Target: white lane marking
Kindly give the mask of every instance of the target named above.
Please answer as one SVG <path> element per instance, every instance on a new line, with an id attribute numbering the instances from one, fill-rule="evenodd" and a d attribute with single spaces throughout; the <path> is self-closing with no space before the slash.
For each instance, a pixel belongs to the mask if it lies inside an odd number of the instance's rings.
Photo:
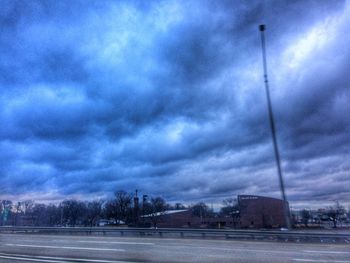
<path id="1" fill-rule="evenodd" d="M 254 249 L 234 248 L 224 248 L 214 247 L 196 246 L 175 246 L 171 248 L 176 248 L 195 249 L 207 249 L 212 250 L 229 251 L 248 252 L 267 253 L 271 253 L 280 254 L 285 253 L 289 254 L 294 253 L 297 251 L 293 251 L 279 250 L 281 251 L 275 250 L 270 250 Z M 324 251 L 308 250 L 304 250 L 303 253 L 320 253 L 339 254 L 350 254 L 350 252 L 332 251 Z M 158 246 L 161 247 L 165 247 L 170 248 L 170 246 L 160 245 Z M 349 261 L 344 261 L 347 262 Z"/>
<path id="2" fill-rule="evenodd" d="M 210 254 L 208 255 L 203 255 L 206 257 L 211 257 L 215 258 L 222 257 L 227 258 L 227 256 L 225 255 L 219 255 L 221 254 L 217 255 Z"/>
<path id="3" fill-rule="evenodd" d="M 84 243 L 93 243 L 110 244 L 122 244 L 139 245 L 155 245 L 155 243 L 136 242 L 130 242 L 114 241 L 77 241 L 75 242 Z"/>
<path id="4" fill-rule="evenodd" d="M 77 241 L 71 240 L 61 240 L 57 239 L 51 240 L 31 240 L 21 239 L 22 242 L 35 242 L 39 243 L 56 242 L 63 242 L 72 241 L 80 243 L 94 243 L 99 244 L 97 243 L 106 244 L 117 244 L 136 245 L 155 245 L 155 243 L 145 242 L 137 242 L 119 241 L 101 241 L 95 240 L 97 241 L 79 240 L 75 240 Z"/>
<path id="5" fill-rule="evenodd" d="M 37 262 L 43 262 L 60 263 L 70 263 L 67 261 L 49 260 L 43 259 L 27 258 L 16 257 L 8 256 L 0 256 L 0 258 L 8 259 L 12 259 L 24 261 Z"/>
<path id="6" fill-rule="evenodd" d="M 334 254 L 350 254 L 350 252 L 342 251 L 326 251 L 310 250 L 305 250 L 302 252 L 311 253 L 319 253 Z"/>
<path id="7" fill-rule="evenodd" d="M 322 263 L 325 262 L 340 263 L 350 263 L 350 261 L 336 260 L 324 260 L 308 259 L 303 259 L 293 258 L 293 261 L 304 262 L 318 262 Z"/>
<path id="8" fill-rule="evenodd" d="M 223 248 L 215 247 L 197 246 L 173 246 L 159 245 L 158 247 L 170 248 L 174 248 L 181 249 L 179 248 L 190 249 L 206 249 L 213 250 L 228 251 L 247 252 L 251 252 L 270 253 L 275 253 L 279 254 L 284 253 L 293 253 L 296 251 L 289 251 L 265 250 L 248 249 L 240 248 Z"/>
<path id="9" fill-rule="evenodd" d="M 136 262 L 126 261 L 120 261 L 106 260 L 90 259 L 74 258 L 58 257 L 40 256 L 36 256 L 20 254 L 10 254 L 0 253 L 0 259 L 1 257 L 12 258 L 19 258 L 23 260 L 31 259 L 46 260 L 54 260 L 54 262 L 67 262 L 61 260 L 69 260 L 87 262 L 106 263 L 134 263 Z"/>
<path id="10" fill-rule="evenodd" d="M 25 247 L 42 248 L 46 248 L 63 249 L 80 250 L 87 250 L 104 251 L 114 251 L 123 252 L 126 250 L 124 249 L 118 249 L 100 248 L 94 248 L 80 247 L 62 246 L 48 246 L 34 245 L 16 244 L 4 244 L 7 246 Z"/>

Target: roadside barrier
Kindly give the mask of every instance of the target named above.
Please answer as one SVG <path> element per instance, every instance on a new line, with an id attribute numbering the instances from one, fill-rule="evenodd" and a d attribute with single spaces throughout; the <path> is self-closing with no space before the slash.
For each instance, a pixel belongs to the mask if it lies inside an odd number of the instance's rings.
<path id="1" fill-rule="evenodd" d="M 201 229 L 179 228 L 130 228 L 108 227 L 30 227 L 0 226 L 0 233 L 14 233 L 59 234 L 85 234 L 89 235 L 93 234 L 98 235 L 138 236 L 157 237 L 169 237 L 184 238 L 188 237 L 195 238 L 213 238 L 236 239 L 245 239 L 278 241 L 332 243 L 350 243 L 350 233 L 343 233 L 306 231 L 284 230 L 277 231 L 275 230 L 238 230 L 216 229 Z"/>

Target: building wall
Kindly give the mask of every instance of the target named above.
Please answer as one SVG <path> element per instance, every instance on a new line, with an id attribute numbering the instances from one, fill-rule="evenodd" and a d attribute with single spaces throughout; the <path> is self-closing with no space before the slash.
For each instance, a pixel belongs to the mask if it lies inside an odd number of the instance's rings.
<path id="1" fill-rule="evenodd" d="M 240 213 L 240 228 L 273 228 L 285 226 L 284 210 L 283 205 L 283 201 L 279 199 L 272 198 L 252 195 L 238 195 L 238 201 Z"/>
<path id="2" fill-rule="evenodd" d="M 157 227 L 194 227 L 192 228 L 207 227 L 219 228 L 226 227 L 230 227 L 234 226 L 232 217 L 222 217 L 204 218 L 206 217 L 201 218 L 197 216 L 193 216 L 192 212 L 189 208 L 189 210 L 169 214 L 165 214 L 161 215 L 157 221 Z M 151 217 L 145 217 L 144 222 L 146 227 L 153 226 Z"/>
<path id="3" fill-rule="evenodd" d="M 159 227 L 183 227 L 190 226 L 192 220 L 191 211 L 189 210 L 181 212 L 167 215 L 162 215 L 158 224 Z"/>
<path id="4" fill-rule="evenodd" d="M 191 227 L 196 228 L 201 227 L 222 228 L 226 227 L 233 228 L 275 228 L 285 226 L 283 202 L 282 200 L 273 198 L 251 195 L 238 195 L 239 213 L 239 222 L 229 216 L 223 217 L 201 218 L 197 216 L 193 216 L 192 210 L 181 211 L 169 214 L 163 214 L 158 217 L 156 227 Z M 146 227 L 153 226 L 151 217 L 146 217 L 142 220 Z"/>

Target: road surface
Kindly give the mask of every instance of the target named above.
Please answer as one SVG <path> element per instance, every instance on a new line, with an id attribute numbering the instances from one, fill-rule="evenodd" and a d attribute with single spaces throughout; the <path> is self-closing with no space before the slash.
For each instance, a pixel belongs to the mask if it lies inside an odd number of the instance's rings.
<path id="1" fill-rule="evenodd" d="M 46 262 L 57 263 L 69 262 L 102 263 L 168 262 L 213 262 L 217 263 L 234 262 L 274 262 L 278 263 L 289 262 L 299 262 L 322 263 L 326 262 L 341 263 L 350 263 L 350 244 L 310 244 L 246 241 L 191 239 L 151 238 L 137 237 L 116 237 L 94 236 L 57 235 L 12 234 L 0 234 L 0 263 Z"/>

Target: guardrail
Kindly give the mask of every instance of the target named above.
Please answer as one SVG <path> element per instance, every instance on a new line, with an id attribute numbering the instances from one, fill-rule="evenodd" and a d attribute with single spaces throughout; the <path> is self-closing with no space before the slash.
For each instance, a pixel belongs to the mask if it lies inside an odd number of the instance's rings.
<path id="1" fill-rule="evenodd" d="M 350 243 L 350 233 L 341 233 L 294 231 L 279 231 L 243 230 L 211 229 L 169 228 L 128 228 L 106 227 L 12 227 L 2 226 L 0 228 L 0 232 L 11 233 L 30 233 L 63 234 L 72 234 L 76 233 L 83 234 L 111 234 L 123 236 L 125 235 L 154 236 L 159 236 L 161 237 L 165 235 L 184 238 L 185 237 L 219 238 L 234 239 L 249 239 L 294 241 L 299 242 L 306 241 L 329 242 L 335 242 Z"/>

